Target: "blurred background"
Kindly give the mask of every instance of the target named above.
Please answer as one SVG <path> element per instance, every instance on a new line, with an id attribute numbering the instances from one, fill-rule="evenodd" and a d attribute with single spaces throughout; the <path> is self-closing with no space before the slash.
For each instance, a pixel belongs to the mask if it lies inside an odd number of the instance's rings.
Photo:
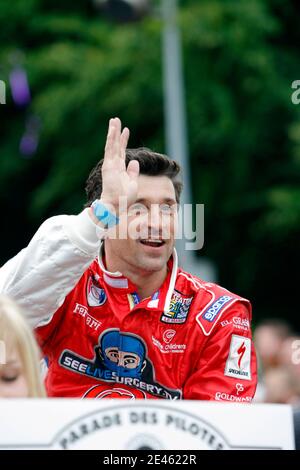
<path id="1" fill-rule="evenodd" d="M 205 204 L 205 244 L 196 256 L 210 261 L 217 283 L 251 300 L 253 307 L 253 320 L 262 373 L 258 399 L 279 402 L 296 402 L 300 396 L 300 367 L 291 364 L 291 353 L 299 335 L 298 270 L 300 263 L 300 104 L 292 103 L 292 83 L 300 78 L 299 52 L 300 46 L 300 3 L 295 0 L 183 0 L 177 2 L 177 36 L 179 81 L 180 100 L 184 141 L 181 151 L 187 163 L 188 186 L 193 202 Z M 166 15 L 167 0 L 13 0 L 0 0 L 0 79 L 6 83 L 6 104 L 0 106 L 0 147 L 1 227 L 0 266 L 24 247 L 43 220 L 55 214 L 80 212 L 85 201 L 85 181 L 89 172 L 102 156 L 109 117 L 118 116 L 131 131 L 129 147 L 146 146 L 159 152 L 166 152 L 172 147 L 168 139 L 166 101 L 166 63 L 169 53 L 163 47 L 168 19 Z M 176 148 L 170 156 L 177 159 Z"/>

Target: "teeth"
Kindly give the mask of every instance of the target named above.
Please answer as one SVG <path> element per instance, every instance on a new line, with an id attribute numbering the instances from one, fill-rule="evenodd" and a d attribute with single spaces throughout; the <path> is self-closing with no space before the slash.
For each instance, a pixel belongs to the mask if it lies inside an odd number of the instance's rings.
<path id="1" fill-rule="evenodd" d="M 156 240 L 149 239 L 145 240 L 141 240 L 141 242 L 146 243 L 162 244 L 164 242 L 161 240 Z"/>

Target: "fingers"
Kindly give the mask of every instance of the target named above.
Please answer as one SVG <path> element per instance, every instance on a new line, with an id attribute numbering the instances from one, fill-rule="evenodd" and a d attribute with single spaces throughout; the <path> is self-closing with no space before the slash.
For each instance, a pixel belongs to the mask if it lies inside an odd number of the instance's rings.
<path id="1" fill-rule="evenodd" d="M 126 127 L 121 134 L 121 122 L 119 118 L 113 118 L 109 120 L 109 124 L 106 142 L 105 147 L 105 160 L 111 160 L 116 158 L 120 158 L 125 161 L 125 152 L 129 137 L 129 131 Z"/>
<path id="2" fill-rule="evenodd" d="M 128 165 L 127 168 L 127 173 L 131 180 L 136 180 L 139 175 L 139 162 L 136 160 L 131 160 Z"/>
<path id="3" fill-rule="evenodd" d="M 114 137 L 112 145 L 112 150 L 115 158 L 120 156 L 120 147 L 121 127 L 121 122 L 119 118 L 114 118 L 112 126 L 113 124 L 114 128 Z"/>
<path id="4" fill-rule="evenodd" d="M 105 147 L 105 159 L 109 159 L 113 158 L 113 145 L 115 138 L 116 133 L 116 129 L 114 125 L 114 119 L 110 119 L 109 122 L 108 132 L 107 135 Z"/>
<path id="5" fill-rule="evenodd" d="M 120 142 L 120 155 L 122 159 L 123 160 L 125 161 L 126 154 L 126 150 L 129 138 L 130 133 L 128 128 L 126 126 L 121 133 Z"/>

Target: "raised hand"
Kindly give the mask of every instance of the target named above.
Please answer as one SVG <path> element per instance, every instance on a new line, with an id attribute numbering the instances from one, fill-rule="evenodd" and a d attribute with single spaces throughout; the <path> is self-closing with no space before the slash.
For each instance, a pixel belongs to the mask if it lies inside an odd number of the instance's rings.
<path id="1" fill-rule="evenodd" d="M 139 173 L 139 164 L 137 160 L 130 161 L 127 170 L 125 163 L 126 149 L 129 137 L 129 129 L 125 127 L 121 132 L 121 122 L 119 118 L 115 118 L 109 120 L 109 125 L 105 149 L 104 160 L 102 168 L 102 190 L 101 201 L 105 204 L 111 204 L 115 209 L 117 214 L 119 211 L 119 205 L 120 197 L 127 197 L 127 207 L 135 202 L 137 194 L 137 180 Z"/>

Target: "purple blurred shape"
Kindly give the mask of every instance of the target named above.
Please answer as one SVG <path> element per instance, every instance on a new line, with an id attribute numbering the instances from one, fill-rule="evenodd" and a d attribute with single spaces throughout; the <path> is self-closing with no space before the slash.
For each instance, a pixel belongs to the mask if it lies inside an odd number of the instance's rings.
<path id="1" fill-rule="evenodd" d="M 31 98 L 27 75 L 24 69 L 20 67 L 17 67 L 12 70 L 9 77 L 10 83 L 13 99 L 16 105 L 21 106 L 26 106 L 31 100 Z"/>
<path id="2" fill-rule="evenodd" d="M 38 144 L 38 139 L 37 135 L 28 133 L 25 133 L 22 138 L 20 142 L 20 153 L 25 157 L 29 157 L 33 155 L 36 152 Z"/>
<path id="3" fill-rule="evenodd" d="M 26 158 L 30 158 L 36 151 L 38 146 L 39 140 L 39 132 L 41 123 L 39 117 L 35 115 L 30 115 L 26 120 L 26 129 L 21 139 L 19 147 L 20 153 Z"/>

